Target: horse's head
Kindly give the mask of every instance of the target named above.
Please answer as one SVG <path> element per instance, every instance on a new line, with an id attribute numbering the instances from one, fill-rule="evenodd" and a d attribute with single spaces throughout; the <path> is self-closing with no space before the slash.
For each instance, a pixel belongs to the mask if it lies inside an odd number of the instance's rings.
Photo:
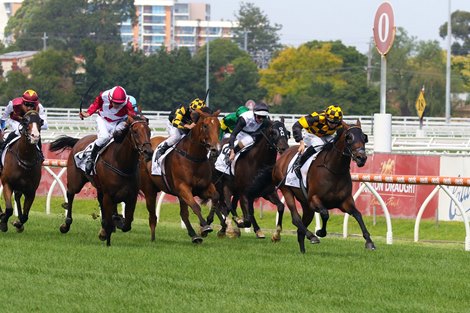
<path id="1" fill-rule="evenodd" d="M 365 145 L 368 141 L 367 135 L 363 133 L 360 122 L 358 119 L 355 125 L 350 126 L 343 122 L 344 131 L 345 149 L 344 153 L 352 158 L 356 163 L 359 168 L 365 165 L 367 158 L 366 154 Z"/>
<path id="2" fill-rule="evenodd" d="M 20 125 L 20 133 L 25 136 L 31 144 L 37 144 L 40 139 L 40 133 L 41 127 L 44 122 L 36 111 L 29 111 L 24 114 L 21 120 Z"/>
<path id="3" fill-rule="evenodd" d="M 139 113 L 138 115 L 133 116 L 129 116 L 127 121 L 128 129 L 129 133 L 130 131 L 131 140 L 133 143 L 135 148 L 144 158 L 146 162 L 151 160 L 153 153 L 150 141 L 150 137 L 151 133 L 149 126 L 148 119 Z"/>
<path id="4" fill-rule="evenodd" d="M 196 140 L 200 143 L 210 151 L 211 155 L 219 153 L 220 149 L 219 135 L 220 123 L 218 117 L 220 109 L 213 113 L 211 113 L 206 110 L 199 110 L 199 109 L 194 112 L 198 115 L 196 125 L 191 131 L 194 140 Z"/>
<path id="5" fill-rule="evenodd" d="M 270 144 L 273 144 L 275 149 L 281 154 L 289 148 L 289 146 L 288 141 L 290 136 L 290 132 L 287 130 L 283 121 L 273 121 L 268 129 L 268 138 L 267 138 L 270 142 Z"/>

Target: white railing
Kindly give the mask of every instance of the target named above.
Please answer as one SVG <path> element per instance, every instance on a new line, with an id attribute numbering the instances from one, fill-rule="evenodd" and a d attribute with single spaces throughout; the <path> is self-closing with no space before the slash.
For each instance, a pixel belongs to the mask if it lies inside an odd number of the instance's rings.
<path id="1" fill-rule="evenodd" d="M 416 136 L 419 129 L 419 117 L 401 116 L 392 116 L 392 152 L 408 153 L 413 152 L 425 154 L 443 154 L 447 153 L 470 154 L 470 118 L 451 118 L 448 124 L 444 117 L 424 117 L 422 132 L 426 135 Z M 43 141 L 48 142 L 62 135 L 68 135 L 74 137 L 82 137 L 86 134 L 95 134 L 95 119 L 91 118 L 81 120 L 78 115 L 79 108 L 46 108 L 49 129 L 42 132 Z M 152 136 L 167 136 L 166 127 L 169 111 L 143 111 L 149 119 Z M 373 150 L 374 142 L 373 125 L 374 121 L 373 116 L 345 116 L 346 122 L 353 123 L 359 118 L 364 131 L 369 137 L 369 142 L 366 147 L 369 151 Z M 287 129 L 291 130 L 293 124 L 303 115 L 299 114 L 270 114 L 273 119 L 284 118 Z M 290 144 L 296 144 L 292 138 Z M 228 113 L 221 113 L 220 116 L 224 116 Z"/>

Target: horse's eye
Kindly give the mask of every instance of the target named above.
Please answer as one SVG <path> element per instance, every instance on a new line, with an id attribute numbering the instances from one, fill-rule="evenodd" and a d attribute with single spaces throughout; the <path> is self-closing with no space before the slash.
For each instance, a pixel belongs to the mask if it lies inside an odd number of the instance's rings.
<path id="1" fill-rule="evenodd" d="M 346 141 L 348 144 L 352 144 L 354 140 L 354 136 L 351 134 L 349 134 L 348 136 L 347 134 Z"/>
<path id="2" fill-rule="evenodd" d="M 363 134 L 363 138 L 365 143 L 368 143 L 368 135 L 367 134 Z"/>

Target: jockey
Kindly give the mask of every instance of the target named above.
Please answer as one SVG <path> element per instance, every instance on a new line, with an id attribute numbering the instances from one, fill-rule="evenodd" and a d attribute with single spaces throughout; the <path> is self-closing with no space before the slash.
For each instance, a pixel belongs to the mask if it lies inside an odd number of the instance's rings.
<path id="1" fill-rule="evenodd" d="M 264 126 L 269 114 L 269 108 L 266 104 L 261 102 L 255 105 L 253 111 L 250 110 L 242 113 L 238 119 L 233 131 L 230 136 L 229 143 L 230 154 L 229 159 L 231 162 L 235 158 L 235 154 L 239 152 L 241 149 L 254 143 L 254 139 L 251 135 L 258 131 Z M 238 140 L 238 144 L 234 148 L 235 140 Z"/>
<path id="2" fill-rule="evenodd" d="M 253 110 L 254 105 L 254 101 L 252 100 L 248 100 L 245 104 L 245 105 L 238 107 L 236 111 L 225 116 L 220 122 L 220 133 L 219 138 L 221 139 L 227 135 L 228 136 L 233 130 L 237 122 L 239 116 L 243 113 L 250 110 Z"/>
<path id="3" fill-rule="evenodd" d="M 21 97 L 10 100 L 4 111 L 2 116 L 0 119 L 0 127 L 3 132 L 7 120 L 11 131 L 0 147 L 0 157 L 2 154 L 4 149 L 15 137 L 20 136 L 19 127 L 22 118 L 27 111 L 35 110 L 43 121 L 40 129 L 46 129 L 48 128 L 46 112 L 43 106 L 39 101 L 38 94 L 33 90 L 30 89 L 25 91 Z M 39 139 L 38 145 L 41 154 L 41 158 L 44 159 L 42 151 L 42 146 L 41 139 Z"/>
<path id="4" fill-rule="evenodd" d="M 169 137 L 158 145 L 157 150 L 155 157 L 155 160 L 158 160 L 166 151 L 170 147 L 177 143 L 181 138 L 185 134 L 186 134 L 196 125 L 190 114 L 198 109 L 200 110 L 206 106 L 205 102 L 199 98 L 195 98 L 189 105 L 182 105 L 177 108 L 175 112 L 170 113 L 169 120 L 167 126 L 167 130 L 169 134 Z"/>
<path id="5" fill-rule="evenodd" d="M 80 112 L 80 118 L 86 118 L 98 111 L 98 114 L 96 118 L 97 126 L 97 138 L 94 143 L 93 149 L 86 163 L 86 173 L 91 174 L 98 151 L 110 140 L 114 132 L 123 130 L 126 125 L 126 119 L 128 115 L 132 116 L 136 115 L 131 103 L 129 100 L 124 88 L 120 86 L 116 86 L 108 90 L 103 91 L 96 97 L 94 101 L 89 107 L 86 112 Z"/>
<path id="6" fill-rule="evenodd" d="M 326 143 L 332 140 L 337 130 L 342 127 L 343 112 L 339 106 L 331 105 L 326 110 L 319 112 L 314 112 L 309 115 L 303 116 L 296 122 L 294 124 L 292 128 L 295 141 L 300 143 L 298 150 L 299 155 L 295 163 L 294 168 L 296 174 L 300 179 L 300 169 L 307 159 L 312 156 L 316 152 L 320 152 Z M 302 129 L 304 129 L 311 135 L 306 138 L 307 143 L 305 143 L 302 133 Z M 308 147 L 305 152 L 305 145 L 309 146 Z"/>

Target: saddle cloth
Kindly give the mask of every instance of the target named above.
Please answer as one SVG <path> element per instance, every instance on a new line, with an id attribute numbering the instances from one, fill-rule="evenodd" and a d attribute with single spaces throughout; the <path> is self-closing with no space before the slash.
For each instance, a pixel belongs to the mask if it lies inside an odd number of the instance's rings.
<path id="1" fill-rule="evenodd" d="M 94 142 L 92 142 L 86 146 L 84 150 L 80 151 L 77 152 L 74 156 L 74 160 L 77 168 L 78 168 L 85 172 L 86 170 L 86 162 L 90 155 L 94 145 Z M 96 161 L 98 158 L 114 140 L 113 137 L 111 140 L 98 151 L 96 159 L 94 160 L 95 164 L 95 165 L 91 174 L 96 173 L 95 167 L 96 165 Z"/>
<path id="2" fill-rule="evenodd" d="M 230 163 L 226 164 L 229 159 L 230 150 L 228 146 L 228 142 L 227 144 L 224 144 L 218 157 L 215 163 L 215 168 L 219 171 L 228 175 L 234 175 L 235 165 L 241 153 L 249 149 L 252 145 L 247 146 L 240 150 L 235 156 L 234 160 Z M 237 144 L 236 142 L 235 145 Z"/>
<path id="3" fill-rule="evenodd" d="M 167 155 L 172 151 L 173 151 L 175 146 L 171 146 L 171 147 L 167 149 L 163 155 L 157 160 L 155 157 L 158 150 L 159 149 L 155 149 L 152 158 L 152 166 L 151 175 L 156 175 L 161 176 L 163 171 L 163 174 L 165 174 L 164 171 L 164 161 Z"/>
<path id="4" fill-rule="evenodd" d="M 8 147 L 9 147 L 15 142 L 20 139 L 21 136 L 18 136 L 16 137 L 9 142 L 5 147 L 2 153 L 1 160 L 3 166 L 5 162 L 6 151 L 7 153 Z M 39 151 L 39 148 L 38 149 Z"/>
<path id="5" fill-rule="evenodd" d="M 293 187 L 300 188 L 300 181 L 296 174 L 295 174 L 293 165 L 296 159 L 297 159 L 297 155 L 295 155 L 290 161 L 289 163 L 287 172 L 285 185 Z M 302 181 L 304 186 L 307 187 L 306 180 L 308 170 L 311 164 L 316 158 L 318 154 L 318 152 L 314 154 L 302 165 L 301 170 Z"/>

